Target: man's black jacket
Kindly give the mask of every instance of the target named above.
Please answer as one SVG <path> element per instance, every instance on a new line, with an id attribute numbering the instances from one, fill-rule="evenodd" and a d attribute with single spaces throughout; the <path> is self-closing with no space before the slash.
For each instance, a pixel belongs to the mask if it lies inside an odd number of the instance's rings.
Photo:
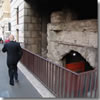
<path id="1" fill-rule="evenodd" d="M 21 59 L 22 53 L 22 49 L 19 43 L 14 41 L 10 41 L 9 43 L 4 44 L 4 47 L 2 49 L 3 52 L 7 52 L 7 64 L 12 65 L 13 64 L 17 64 L 17 62 Z"/>

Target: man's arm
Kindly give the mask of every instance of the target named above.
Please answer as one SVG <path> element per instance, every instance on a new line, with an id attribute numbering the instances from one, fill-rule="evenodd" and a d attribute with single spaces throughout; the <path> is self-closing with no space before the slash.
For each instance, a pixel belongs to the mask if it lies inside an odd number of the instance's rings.
<path id="1" fill-rule="evenodd" d="M 5 43 L 3 49 L 2 47 L 2 52 L 6 52 L 7 50 L 6 45 Z"/>
<path id="2" fill-rule="evenodd" d="M 23 51 L 20 45 L 20 43 L 18 47 L 19 58 L 20 60 L 23 54 Z"/>

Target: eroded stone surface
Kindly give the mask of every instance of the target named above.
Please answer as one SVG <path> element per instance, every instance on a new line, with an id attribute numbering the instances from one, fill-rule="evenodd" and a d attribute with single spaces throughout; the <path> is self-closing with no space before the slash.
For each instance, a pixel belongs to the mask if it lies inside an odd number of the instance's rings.
<path id="1" fill-rule="evenodd" d="M 66 13 L 64 16 L 63 12 L 56 12 L 51 15 L 51 23 L 48 24 L 48 30 L 47 35 L 48 35 L 47 39 L 48 41 L 48 45 L 47 50 L 48 48 L 48 55 L 47 53 L 48 58 L 52 60 L 52 61 L 57 63 L 58 64 L 62 65 L 62 64 L 61 60 L 63 56 L 71 50 L 74 50 L 79 52 L 93 67 L 96 66 L 97 66 L 97 57 L 98 39 L 97 24 L 97 20 L 94 19 L 90 20 L 73 20 L 73 18 L 71 17 L 72 21 L 71 19 L 68 23 L 68 21 L 66 21 L 67 16 L 71 15 L 72 14 L 67 15 Z"/>

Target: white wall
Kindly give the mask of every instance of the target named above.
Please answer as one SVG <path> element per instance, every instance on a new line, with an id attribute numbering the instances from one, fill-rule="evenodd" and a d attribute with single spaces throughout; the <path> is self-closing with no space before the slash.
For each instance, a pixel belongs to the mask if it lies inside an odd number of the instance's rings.
<path id="1" fill-rule="evenodd" d="M 10 7 L 11 5 L 11 33 L 14 34 L 15 38 L 16 40 L 17 38 L 17 33 L 16 29 L 19 29 L 19 42 L 24 42 L 24 0 L 14 0 L 12 1 Z M 17 12 L 16 14 L 17 9 L 15 8 L 19 7 L 19 25 L 17 25 Z"/>

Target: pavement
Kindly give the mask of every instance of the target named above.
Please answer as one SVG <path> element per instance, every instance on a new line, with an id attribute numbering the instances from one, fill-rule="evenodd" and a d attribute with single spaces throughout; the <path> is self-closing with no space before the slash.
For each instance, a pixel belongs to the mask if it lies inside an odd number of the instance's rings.
<path id="1" fill-rule="evenodd" d="M 16 81 L 14 86 L 9 85 L 8 69 L 6 63 L 6 59 L 7 55 L 6 53 L 2 53 L 1 48 L 2 50 L 3 45 L 1 43 L 0 45 L 0 97 L 5 98 L 35 98 L 52 97 L 50 98 L 54 97 L 39 81 L 24 67 L 20 62 L 18 65 L 19 68 L 18 73 L 19 79 L 19 83 L 16 83 Z"/>

